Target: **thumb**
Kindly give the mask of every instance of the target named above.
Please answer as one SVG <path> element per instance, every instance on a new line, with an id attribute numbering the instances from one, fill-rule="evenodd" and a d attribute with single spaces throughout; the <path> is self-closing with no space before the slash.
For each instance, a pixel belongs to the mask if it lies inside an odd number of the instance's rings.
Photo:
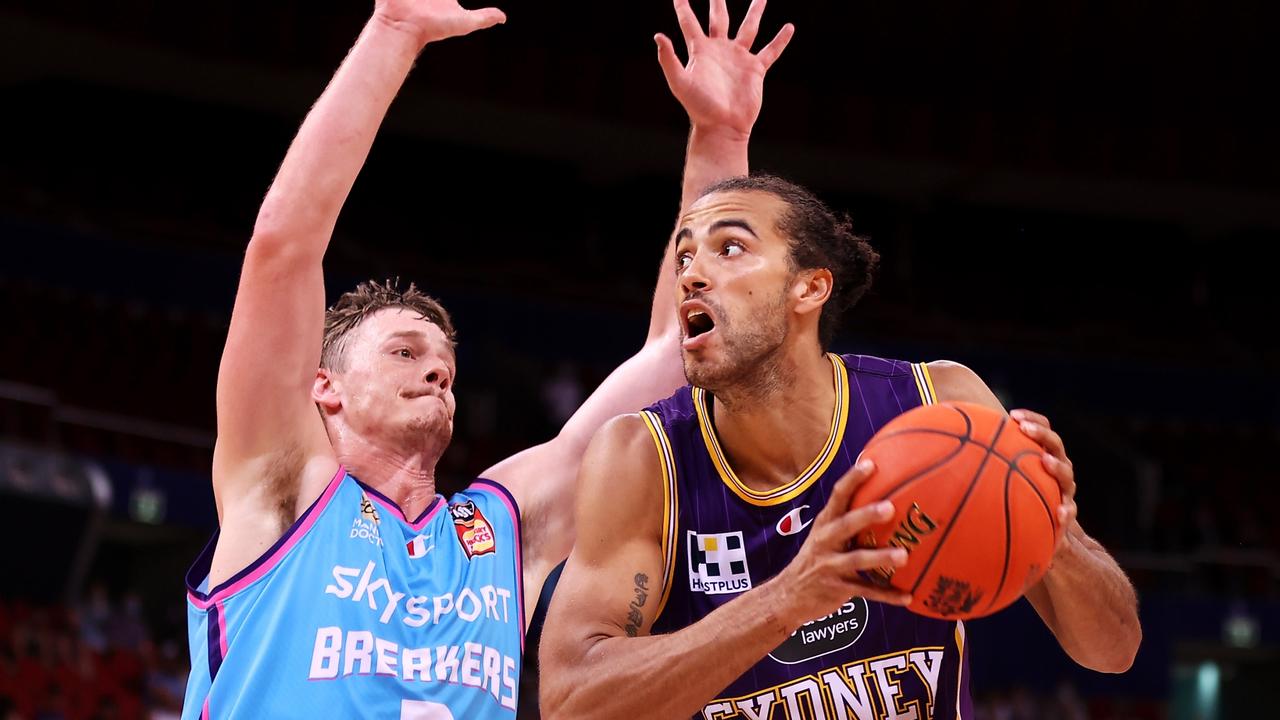
<path id="1" fill-rule="evenodd" d="M 469 11 L 467 14 L 472 26 L 469 32 L 472 32 L 492 27 L 498 24 L 505 23 L 506 19 L 505 13 L 498 8 L 490 7 Z"/>
<path id="2" fill-rule="evenodd" d="M 684 68 L 676 54 L 671 40 L 663 34 L 659 33 L 653 37 L 657 46 L 658 60 L 669 87 L 674 88 L 681 72 Z"/>
<path id="3" fill-rule="evenodd" d="M 856 491 L 875 471 L 875 464 L 868 458 L 860 458 L 837 482 L 833 488 L 826 505 L 821 514 L 838 517 L 849 511 Z"/>

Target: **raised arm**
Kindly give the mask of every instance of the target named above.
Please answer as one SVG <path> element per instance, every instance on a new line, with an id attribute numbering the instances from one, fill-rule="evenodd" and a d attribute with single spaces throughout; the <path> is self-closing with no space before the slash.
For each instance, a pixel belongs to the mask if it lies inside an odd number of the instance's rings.
<path id="1" fill-rule="evenodd" d="M 680 329 L 675 314 L 675 268 L 671 241 L 664 250 L 652 302 L 649 330 L 642 349 L 615 369 L 567 422 L 555 439 L 511 457 L 486 471 L 484 476 L 505 484 L 517 498 L 527 523 L 525 536 L 527 591 L 536 594 L 546 574 L 564 559 L 573 543 L 572 493 L 583 453 L 595 432 L 610 418 L 639 409 L 668 395 L 685 382 L 679 354 Z M 761 107 L 765 74 L 784 49 L 794 30 L 789 24 L 759 53 L 751 53 L 766 0 L 754 0 L 735 38 L 727 37 L 728 18 L 724 0 L 711 0 L 709 31 L 704 33 L 686 0 L 675 0 L 676 11 L 689 53 L 689 63 L 681 65 L 668 38 L 657 34 L 658 59 L 673 94 L 689 114 L 691 129 L 683 180 L 682 209 L 702 189 L 724 178 L 747 173 L 747 150 L 750 134 Z"/>
<path id="2" fill-rule="evenodd" d="M 725 0 L 710 0 L 708 29 L 705 33 L 687 0 L 674 0 L 675 10 L 689 56 L 688 64 L 681 63 L 669 38 L 659 32 L 654 38 L 658 48 L 658 60 L 670 89 L 689 115 L 691 128 L 682 188 L 681 209 L 689 206 L 702 190 L 721 179 L 748 174 L 747 147 L 751 132 L 762 108 L 764 76 L 786 47 L 794 33 L 794 26 L 787 22 L 769 43 L 757 53 L 752 53 L 767 0 L 753 0 L 734 38 L 728 38 L 729 20 Z"/>
<path id="3" fill-rule="evenodd" d="M 311 396 L 320 357 L 325 305 L 321 262 L 340 210 L 364 162 L 382 119 L 422 48 L 429 42 L 464 34 L 501 22 L 505 17 L 497 10 L 466 11 L 453 0 L 380 0 L 358 40 L 300 128 L 261 207 L 246 253 L 217 385 L 218 434 L 212 480 L 224 529 L 215 558 L 215 568 L 245 564 L 279 536 L 279 518 L 265 517 L 263 508 L 281 508 L 281 516 L 312 501 L 337 466 Z"/>
<path id="4" fill-rule="evenodd" d="M 906 559 L 903 550 L 845 550 L 860 529 L 891 516 L 888 503 L 848 510 L 855 488 L 873 471 L 868 460 L 837 482 L 827 506 L 817 515 L 802 551 L 776 578 L 751 589 L 696 623 L 671 634 L 648 635 L 661 608 L 664 572 L 661 544 L 662 494 L 657 455 L 646 427 L 638 416 L 623 416 L 606 425 L 592 443 L 583 461 L 578 502 L 579 537 L 559 582 L 548 615 L 541 644 L 541 705 L 544 716 L 558 718 L 676 718 L 699 714 L 705 704 L 806 622 L 831 612 L 856 595 L 888 602 L 905 602 L 904 596 L 861 582 L 857 570 L 901 564 Z"/>
<path id="5" fill-rule="evenodd" d="M 1057 479 L 1063 492 L 1059 521 L 1065 529 L 1049 569 L 1040 582 L 1027 590 L 1026 597 L 1069 656 L 1080 665 L 1101 672 L 1122 673 L 1132 665 L 1142 638 L 1136 594 L 1127 576 L 1101 544 L 1086 534 L 1076 518 L 1074 471 L 1061 439 L 1044 416 L 1027 410 L 1017 409 L 1009 413 L 1028 435 L 1045 447 L 1043 462 L 1047 471 Z M 929 369 L 940 399 L 974 402 L 1004 411 L 1002 404 L 978 376 L 963 365 L 943 361 L 930 363 Z"/>

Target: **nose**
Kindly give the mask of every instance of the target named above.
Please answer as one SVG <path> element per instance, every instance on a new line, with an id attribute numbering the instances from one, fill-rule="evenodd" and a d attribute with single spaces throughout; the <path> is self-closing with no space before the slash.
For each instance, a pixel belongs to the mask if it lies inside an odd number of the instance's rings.
<path id="1" fill-rule="evenodd" d="M 450 376 L 447 366 L 442 362 L 435 361 L 426 369 L 423 380 L 428 384 L 438 386 L 441 391 L 448 391 L 450 383 Z"/>
<path id="2" fill-rule="evenodd" d="M 685 297 L 710 289 L 711 285 L 702 268 L 701 253 L 695 253 L 680 275 L 680 286 Z"/>

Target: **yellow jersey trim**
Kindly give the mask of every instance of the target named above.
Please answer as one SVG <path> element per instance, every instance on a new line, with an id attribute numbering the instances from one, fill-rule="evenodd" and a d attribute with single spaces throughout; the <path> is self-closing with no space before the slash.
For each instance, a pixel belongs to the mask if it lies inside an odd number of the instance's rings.
<path id="1" fill-rule="evenodd" d="M 670 443 L 660 419 L 652 411 L 642 411 L 640 415 L 650 433 L 659 455 L 663 484 L 662 546 L 664 562 L 662 590 L 654 617 L 655 621 L 662 611 L 668 599 L 673 581 L 677 545 L 675 539 L 678 523 L 678 495 L 676 491 L 676 467 Z"/>
<path id="2" fill-rule="evenodd" d="M 929 405 L 937 403 L 936 393 L 926 363 L 912 363 L 910 365 L 917 389 L 920 395 L 922 405 Z"/>
<path id="3" fill-rule="evenodd" d="M 711 459 L 720 477 L 732 492 L 747 503 L 758 506 L 770 506 L 784 503 L 800 495 L 822 476 L 834 459 L 842 442 L 849 412 L 850 395 L 847 368 L 838 356 L 828 353 L 827 356 L 832 365 L 833 379 L 836 391 L 836 400 L 828 439 L 817 457 L 798 477 L 782 486 L 765 492 L 753 490 L 740 480 L 733 471 L 713 430 L 705 389 L 693 388 L 693 401 L 700 430 Z"/>
<path id="4" fill-rule="evenodd" d="M 926 385 L 930 398 L 931 404 L 939 402 L 931 377 L 927 363 L 920 363 L 920 367 L 925 380 Z"/>

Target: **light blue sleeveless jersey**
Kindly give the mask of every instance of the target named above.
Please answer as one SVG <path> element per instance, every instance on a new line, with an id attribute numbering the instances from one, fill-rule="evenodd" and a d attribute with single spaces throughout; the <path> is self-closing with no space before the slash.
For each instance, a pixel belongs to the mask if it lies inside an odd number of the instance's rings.
<path id="1" fill-rule="evenodd" d="M 409 522 L 395 504 L 340 469 L 322 495 L 260 559 L 216 588 L 207 588 L 213 541 L 196 562 L 187 578 L 191 669 L 182 718 L 394 718 L 432 720 L 515 717 L 524 635 L 519 509 L 505 487 L 481 479 L 448 500 L 438 495 L 418 519 Z"/>

